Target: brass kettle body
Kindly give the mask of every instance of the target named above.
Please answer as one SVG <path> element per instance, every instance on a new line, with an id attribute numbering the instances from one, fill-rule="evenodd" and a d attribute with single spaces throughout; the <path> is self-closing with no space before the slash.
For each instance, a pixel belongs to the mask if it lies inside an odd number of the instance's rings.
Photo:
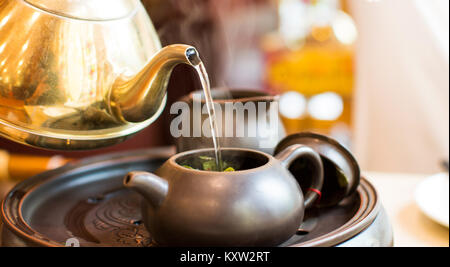
<path id="1" fill-rule="evenodd" d="M 59 0 L 5 0 L 0 2 L 0 135 L 20 143 L 49 149 L 72 150 L 93 149 L 111 145 L 121 142 L 133 134 L 145 128 L 157 119 L 165 107 L 167 85 L 173 68 L 179 64 L 197 65 L 201 62 L 195 48 L 187 45 L 174 45 L 162 48 L 154 27 L 144 8 L 139 0 L 81 0 L 77 1 Z"/>

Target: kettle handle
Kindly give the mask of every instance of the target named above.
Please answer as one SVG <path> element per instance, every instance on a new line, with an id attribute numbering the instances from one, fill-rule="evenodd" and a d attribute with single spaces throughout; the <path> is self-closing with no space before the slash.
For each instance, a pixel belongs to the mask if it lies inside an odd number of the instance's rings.
<path id="1" fill-rule="evenodd" d="M 308 159 L 312 165 L 313 169 L 313 176 L 312 183 L 305 197 L 305 208 L 310 208 L 321 196 L 321 192 L 324 180 L 324 173 L 322 161 L 320 155 L 311 148 L 303 145 L 297 144 L 298 145 L 293 145 L 285 149 L 274 157 L 281 162 L 284 167 L 289 168 L 293 162 L 301 158 Z"/>

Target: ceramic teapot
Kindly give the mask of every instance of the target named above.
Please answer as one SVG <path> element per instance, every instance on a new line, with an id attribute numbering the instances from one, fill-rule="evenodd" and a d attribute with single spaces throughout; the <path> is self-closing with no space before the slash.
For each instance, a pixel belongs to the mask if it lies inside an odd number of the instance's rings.
<path id="1" fill-rule="evenodd" d="M 172 69 L 178 64 L 198 65 L 201 61 L 195 48 L 187 45 L 172 45 L 161 49 L 161 45 L 150 18 L 139 0 L 5 0 L 0 2 L 0 135 L 15 141 L 34 146 L 52 149 L 74 150 L 81 149 L 92 149 L 115 144 L 146 127 L 158 118 L 166 104 L 166 89 Z"/>
<path id="2" fill-rule="evenodd" d="M 190 151 L 176 155 L 168 160 L 155 174 L 144 172 L 132 172 L 124 178 L 124 185 L 140 193 L 143 197 L 142 212 L 143 220 L 155 243 L 162 246 L 277 246 L 295 235 L 303 220 L 305 209 L 313 205 L 317 199 L 323 183 L 323 166 L 319 155 L 310 148 L 302 145 L 294 145 L 287 148 L 274 157 L 256 150 L 237 148 L 223 148 L 222 153 L 223 161 L 238 164 L 236 172 L 212 172 L 188 168 L 185 164 L 195 165 L 194 161 L 201 156 L 214 156 L 214 150 L 208 149 Z M 300 186 L 288 170 L 290 163 L 301 158 L 307 160 L 312 171 L 309 177 L 304 177 L 312 180 L 311 190 L 304 197 Z"/>

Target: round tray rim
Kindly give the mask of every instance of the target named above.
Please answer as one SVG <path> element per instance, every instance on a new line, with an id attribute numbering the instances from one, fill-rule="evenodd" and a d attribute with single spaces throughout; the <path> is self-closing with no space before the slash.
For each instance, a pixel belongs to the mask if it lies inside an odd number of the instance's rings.
<path id="1" fill-rule="evenodd" d="M 174 147 L 163 147 L 157 148 L 111 154 L 94 157 L 89 158 L 68 164 L 60 168 L 37 175 L 16 185 L 7 195 L 3 200 L 1 204 L 0 214 L 6 228 L 13 233 L 29 243 L 37 246 L 56 247 L 62 247 L 61 243 L 47 239 L 41 234 L 33 230 L 31 226 L 26 222 L 22 214 L 22 205 L 27 196 L 37 188 L 43 184 L 57 178 L 62 174 L 66 174 L 86 168 L 92 168 L 96 165 L 101 164 L 116 164 L 124 160 L 129 161 L 142 159 L 150 157 L 158 158 L 168 158 L 175 153 Z M 361 197 L 361 206 L 353 217 L 346 224 L 327 234 L 298 244 L 290 245 L 293 247 L 335 246 L 348 240 L 368 228 L 376 219 L 380 211 L 381 207 L 377 191 L 369 181 L 361 176 L 361 183 L 357 190 L 357 194 Z"/>

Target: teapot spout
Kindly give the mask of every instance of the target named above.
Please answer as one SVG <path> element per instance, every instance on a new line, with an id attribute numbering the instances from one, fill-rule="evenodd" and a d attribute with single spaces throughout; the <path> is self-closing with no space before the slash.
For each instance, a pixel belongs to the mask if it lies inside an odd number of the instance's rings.
<path id="1" fill-rule="evenodd" d="M 201 62 L 199 54 L 193 46 L 177 44 L 168 46 L 160 50 L 146 65 L 143 70 L 133 77 L 128 77 L 122 76 L 118 77 L 112 87 L 109 104 L 110 112 L 118 119 L 122 121 L 136 123 L 142 122 L 157 117 L 164 107 L 166 100 L 166 92 L 172 71 L 178 64 L 187 64 L 193 66 L 198 66 Z"/>
<path id="2" fill-rule="evenodd" d="M 124 182 L 124 186 L 133 190 L 137 192 L 143 196 L 147 202 L 153 209 L 157 209 L 165 199 L 167 195 L 168 189 L 168 182 L 165 180 L 151 173 L 143 172 L 131 172 L 125 177 Z"/>

